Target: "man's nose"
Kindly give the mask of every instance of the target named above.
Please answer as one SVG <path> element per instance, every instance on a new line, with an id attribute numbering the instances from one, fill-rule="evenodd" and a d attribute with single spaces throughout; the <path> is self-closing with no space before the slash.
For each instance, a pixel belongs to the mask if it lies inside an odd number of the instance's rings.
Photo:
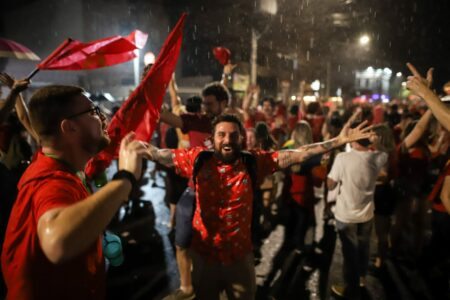
<path id="1" fill-rule="evenodd" d="M 224 143 L 228 144 L 231 140 L 231 139 L 230 135 L 225 135 L 223 141 Z"/>

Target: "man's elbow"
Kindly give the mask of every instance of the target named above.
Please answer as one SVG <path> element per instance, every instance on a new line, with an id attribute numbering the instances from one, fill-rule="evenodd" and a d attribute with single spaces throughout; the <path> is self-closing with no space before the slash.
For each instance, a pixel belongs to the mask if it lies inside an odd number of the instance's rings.
<path id="1" fill-rule="evenodd" d="M 327 178 L 327 186 L 328 190 L 332 190 L 337 186 L 337 182 L 336 182 L 333 180 L 329 178 Z"/>
<path id="2" fill-rule="evenodd" d="M 43 238 L 40 242 L 42 250 L 44 254 L 51 263 L 57 265 L 67 261 L 68 257 L 67 258 L 67 253 L 64 241 L 60 238 L 55 236 L 50 236 Z"/>

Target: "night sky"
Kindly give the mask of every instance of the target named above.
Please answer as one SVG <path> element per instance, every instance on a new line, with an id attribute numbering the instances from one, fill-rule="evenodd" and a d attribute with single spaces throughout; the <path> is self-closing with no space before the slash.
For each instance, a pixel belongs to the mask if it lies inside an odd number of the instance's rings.
<path id="1" fill-rule="evenodd" d="M 134 14 L 144 14 L 154 6 L 162 7 L 166 14 L 170 24 L 174 24 L 183 10 L 188 12 L 182 60 L 182 72 L 184 76 L 209 75 L 219 76 L 221 68 L 214 60 L 211 54 L 212 46 L 224 46 L 231 49 L 234 61 L 248 62 L 250 58 L 250 48 L 251 28 L 255 28 L 262 35 L 259 41 L 258 64 L 269 69 L 281 79 L 308 80 L 324 76 L 326 62 L 331 62 L 334 70 L 339 70 L 338 78 L 343 77 L 352 78 L 352 71 L 370 66 L 383 68 L 388 66 L 395 72 L 399 71 L 408 74 L 405 64 L 408 60 L 415 64 L 423 71 L 430 66 L 435 67 L 435 87 L 440 90 L 440 86 L 450 79 L 450 65 L 448 61 L 450 29 L 449 23 L 450 1 L 444 0 L 277 0 L 277 14 L 269 15 L 258 11 L 260 1 L 250 0 L 226 0 L 216 1 L 188 0 L 125 0 L 133 13 L 130 17 L 130 26 L 136 24 Z M 18 11 L 34 3 L 45 3 L 45 1 L 27 0 L 17 0 L 3 4 L 0 16 L 11 11 Z M 370 47 L 364 51 L 357 48 L 357 38 L 365 32 L 371 37 Z M 14 39 L 14 33 L 10 32 L 5 37 L 3 17 L 0 23 L 0 36 Z M 16 31 L 33 30 L 18 25 Z M 107 14 L 109 9 L 105 8 L 101 13 Z M 294 59 L 299 66 L 294 66 Z M 38 46 L 30 44 L 30 48 Z M 106 4 L 109 2 L 97 0 Z"/>

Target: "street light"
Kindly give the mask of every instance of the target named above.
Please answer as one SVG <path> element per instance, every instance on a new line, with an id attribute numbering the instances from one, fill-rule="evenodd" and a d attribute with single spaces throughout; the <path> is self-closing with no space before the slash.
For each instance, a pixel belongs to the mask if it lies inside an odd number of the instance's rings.
<path id="1" fill-rule="evenodd" d="M 370 40 L 370 37 L 366 34 L 362 35 L 359 39 L 359 43 L 361 46 L 365 46 L 369 44 Z"/>

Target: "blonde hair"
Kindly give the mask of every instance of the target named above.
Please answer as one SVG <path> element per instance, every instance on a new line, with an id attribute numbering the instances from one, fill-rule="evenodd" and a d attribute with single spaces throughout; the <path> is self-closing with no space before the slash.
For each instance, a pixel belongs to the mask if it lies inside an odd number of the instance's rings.
<path id="1" fill-rule="evenodd" d="M 313 142 L 312 131 L 310 125 L 305 121 L 300 121 L 300 122 L 296 124 L 294 130 L 292 131 L 291 138 L 294 142 L 294 147 L 297 148 L 305 145 L 310 144 Z"/>
<path id="2" fill-rule="evenodd" d="M 378 139 L 375 146 L 377 150 L 389 153 L 395 149 L 395 141 L 393 133 L 389 126 L 386 124 L 381 124 L 383 125 L 375 126 L 374 130 L 378 137 Z"/>

